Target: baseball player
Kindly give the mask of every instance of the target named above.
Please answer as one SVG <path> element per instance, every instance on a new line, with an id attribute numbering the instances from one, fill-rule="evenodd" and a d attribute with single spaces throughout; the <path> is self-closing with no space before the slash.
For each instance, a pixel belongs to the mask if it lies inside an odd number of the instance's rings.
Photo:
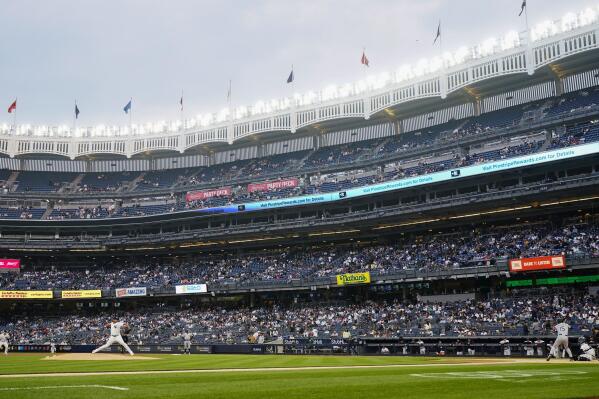
<path id="1" fill-rule="evenodd" d="M 505 338 L 498 343 L 503 347 L 503 352 L 504 356 L 511 356 L 511 352 L 510 341 L 506 338 Z"/>
<path id="2" fill-rule="evenodd" d="M 523 349 L 524 348 L 527 357 L 528 356 L 534 356 L 534 349 L 533 342 L 529 339 L 528 339 L 524 341 Z"/>
<path id="3" fill-rule="evenodd" d="M 472 343 L 470 339 L 469 339 L 467 343 L 467 352 L 469 356 L 474 356 L 475 354 L 475 347 L 473 343 Z"/>
<path id="4" fill-rule="evenodd" d="M 55 356 L 56 352 L 56 346 L 54 342 L 51 342 L 50 345 L 50 352 L 52 357 Z"/>
<path id="5" fill-rule="evenodd" d="M 580 361 L 592 361 L 596 359 L 596 354 L 595 349 L 590 346 L 586 341 L 584 337 L 579 337 L 579 340 L 581 353 L 578 357 L 579 362 Z"/>
<path id="6" fill-rule="evenodd" d="M 545 342 L 545 341 L 540 338 L 537 338 L 534 342 L 534 343 L 536 347 L 536 352 L 537 356 L 541 357 L 544 356 L 544 352 L 543 349 Z"/>
<path id="7" fill-rule="evenodd" d="M 186 329 L 182 335 L 184 342 L 184 354 L 190 354 L 191 344 L 191 342 L 193 335 L 187 330 Z"/>
<path id="8" fill-rule="evenodd" d="M 6 356 L 8 353 L 9 346 L 8 342 L 9 338 L 9 334 L 6 332 L 1 332 L 0 335 L 0 350 L 4 349 L 4 355 Z"/>
<path id="9" fill-rule="evenodd" d="M 106 344 L 99 347 L 92 351 L 92 354 L 94 354 L 105 349 L 109 348 L 113 343 L 117 343 L 126 349 L 129 354 L 133 356 L 134 354 L 127 344 L 124 341 L 121 335 L 121 328 L 128 328 L 127 324 L 123 322 L 118 322 L 119 319 L 113 318 L 111 323 L 109 323 L 105 326 L 110 329 L 110 336 Z"/>
<path id="10" fill-rule="evenodd" d="M 568 334 L 570 327 L 565 321 L 563 321 L 556 325 L 555 328 L 557 332 L 557 336 L 554 342 L 550 352 L 546 360 L 549 361 L 552 357 L 555 358 L 560 348 L 564 349 L 570 358 L 574 358 L 569 347 L 568 338 Z"/>
<path id="11" fill-rule="evenodd" d="M 425 355 L 426 353 L 426 347 L 424 343 L 420 338 L 416 343 L 419 347 L 419 354 L 421 355 Z"/>

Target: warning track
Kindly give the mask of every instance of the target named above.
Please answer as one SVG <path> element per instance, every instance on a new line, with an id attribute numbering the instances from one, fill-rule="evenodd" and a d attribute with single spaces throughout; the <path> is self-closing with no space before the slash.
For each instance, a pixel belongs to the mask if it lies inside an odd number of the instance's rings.
<path id="1" fill-rule="evenodd" d="M 272 367 L 250 368 L 196 369 L 167 370 L 131 371 L 78 372 L 37 373 L 23 374 L 10 374 L 0 375 L 0 379 L 45 377 L 63 377 L 117 375 L 147 375 L 170 374 L 186 374 L 190 373 L 205 374 L 222 373 L 271 372 L 302 371 L 330 370 L 349 369 L 371 369 L 416 367 L 420 368 L 427 367 L 462 366 L 498 365 L 521 364 L 561 364 L 570 362 L 558 361 L 554 361 L 549 363 L 541 359 L 468 359 L 468 361 L 461 362 L 457 361 L 441 363 L 427 364 L 364 365 L 346 366 L 319 366 L 297 367 Z"/>

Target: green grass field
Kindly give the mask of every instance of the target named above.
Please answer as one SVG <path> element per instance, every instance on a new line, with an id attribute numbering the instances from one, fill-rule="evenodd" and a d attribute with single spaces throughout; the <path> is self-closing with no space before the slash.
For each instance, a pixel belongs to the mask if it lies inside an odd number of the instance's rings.
<path id="1" fill-rule="evenodd" d="M 531 363 L 511 362 L 497 365 L 479 364 L 458 364 L 475 359 L 393 357 L 276 356 L 262 355 L 193 355 L 189 356 L 151 355 L 156 360 L 42 360 L 46 355 L 12 355 L 0 358 L 0 398 L 94 398 L 100 395 L 112 398 L 245 398 L 278 398 L 291 399 L 324 398 L 329 399 L 344 398 L 502 398 L 580 398 L 599 397 L 599 362 L 587 363 L 541 362 Z M 299 369 L 302 367 L 331 367 L 318 369 Z M 360 368 L 355 366 L 380 366 L 375 368 Z M 80 374 L 92 372 L 99 375 Z M 122 372 L 137 372 L 128 375 Z M 75 375 L 63 373 L 81 373 Z"/>

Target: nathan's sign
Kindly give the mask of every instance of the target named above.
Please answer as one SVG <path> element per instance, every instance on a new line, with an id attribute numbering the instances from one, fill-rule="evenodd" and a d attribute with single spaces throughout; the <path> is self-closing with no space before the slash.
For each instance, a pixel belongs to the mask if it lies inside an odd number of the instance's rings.
<path id="1" fill-rule="evenodd" d="M 201 191 L 195 191 L 187 192 L 186 197 L 186 201 L 188 202 L 200 200 L 203 200 L 214 197 L 226 197 L 231 196 L 231 187 L 224 187 L 226 188 L 221 188 L 213 190 Z"/>
<path id="2" fill-rule="evenodd" d="M 370 273 L 368 272 L 364 272 L 360 273 L 350 273 L 338 275 L 336 276 L 337 280 L 337 285 L 342 285 L 363 284 L 367 284 L 371 282 Z"/>
<path id="3" fill-rule="evenodd" d="M 53 291 L 0 291 L 0 299 L 53 299 Z"/>
<path id="4" fill-rule="evenodd" d="M 509 262 L 509 270 L 512 272 L 521 272 L 539 270 L 564 269 L 566 267 L 565 256 L 545 256 L 543 257 L 526 258 L 516 259 L 511 259 Z"/>
<path id="5" fill-rule="evenodd" d="M 102 294 L 101 290 L 62 290 L 61 293 L 61 298 L 65 299 L 80 298 L 101 298 Z"/>
<path id="6" fill-rule="evenodd" d="M 249 193 L 255 192 L 276 190 L 288 188 L 294 188 L 299 186 L 299 180 L 295 178 L 290 179 L 268 182 L 256 183 L 248 184 L 247 188 Z"/>

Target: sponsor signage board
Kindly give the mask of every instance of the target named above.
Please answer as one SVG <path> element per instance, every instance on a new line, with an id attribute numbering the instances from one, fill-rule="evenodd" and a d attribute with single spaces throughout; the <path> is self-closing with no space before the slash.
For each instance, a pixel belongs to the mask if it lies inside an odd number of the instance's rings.
<path id="1" fill-rule="evenodd" d="M 147 288 L 145 287 L 130 287 L 126 288 L 116 288 L 115 293 L 116 297 L 125 297 L 142 296 L 146 296 L 147 294 Z"/>
<path id="2" fill-rule="evenodd" d="M 337 275 L 337 285 L 346 285 L 363 284 L 367 284 L 371 282 L 370 273 L 368 272 L 363 272 L 361 273 L 349 273 L 345 274 Z"/>
<path id="3" fill-rule="evenodd" d="M 53 291 L 0 291 L 0 299 L 53 299 Z"/>
<path id="4" fill-rule="evenodd" d="M 205 284 L 192 284 L 188 285 L 177 285 L 176 288 L 176 294 L 185 294 L 202 293 L 206 293 L 207 291 L 207 285 Z"/>
<path id="5" fill-rule="evenodd" d="M 101 290 L 62 290 L 61 293 L 61 298 L 65 299 L 78 298 L 101 298 L 102 296 Z"/>
<path id="6" fill-rule="evenodd" d="M 560 255 L 558 256 L 548 256 L 529 258 L 513 259 L 509 260 L 509 268 L 510 272 L 522 272 L 540 270 L 565 269 L 566 265 L 565 257 Z"/>
<path id="7" fill-rule="evenodd" d="M 268 182 L 254 183 L 247 185 L 248 192 L 253 193 L 251 192 L 266 191 L 275 190 L 287 188 L 296 188 L 299 184 L 299 180 L 295 178 L 291 179 L 288 179 L 276 181 Z"/>
<path id="8" fill-rule="evenodd" d="M 186 197 L 186 201 L 189 202 L 200 200 L 203 200 L 214 197 L 226 197 L 231 196 L 231 187 L 221 188 L 212 190 L 200 191 L 193 191 L 187 192 Z"/>

